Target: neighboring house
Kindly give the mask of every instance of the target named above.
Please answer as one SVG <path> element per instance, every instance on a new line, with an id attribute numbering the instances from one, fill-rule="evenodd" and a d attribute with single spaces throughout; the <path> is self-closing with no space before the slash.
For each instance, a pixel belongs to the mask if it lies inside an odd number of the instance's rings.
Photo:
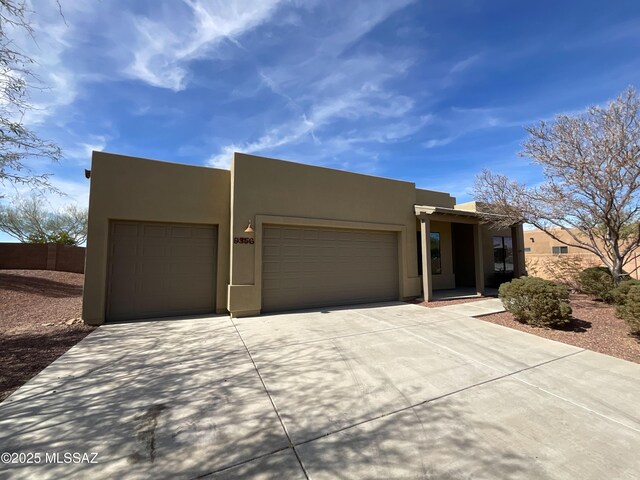
<path id="1" fill-rule="evenodd" d="M 524 273 L 522 225 L 494 232 L 480 222 L 474 203 L 458 205 L 449 194 L 416 188 L 412 183 L 236 153 L 229 171 L 94 152 L 92 162 L 83 317 L 88 324 L 100 324 L 105 321 L 217 312 L 239 317 L 267 312 L 382 301 L 409 300 L 423 295 L 431 301 L 434 290 L 470 287 L 482 294 L 484 287 Z"/>
<path id="2" fill-rule="evenodd" d="M 563 266 L 569 263 L 579 269 L 603 265 L 600 259 L 594 254 L 574 246 L 563 244 L 543 231 L 535 229 L 535 230 L 524 230 L 524 250 L 527 267 L 530 274 L 553 280 L 556 275 L 553 267 L 554 263 L 562 262 Z M 625 271 L 630 272 L 634 278 L 639 278 L 640 272 L 638 268 L 640 264 L 640 258 L 634 258 L 624 266 Z M 553 230 L 554 235 L 564 241 L 571 243 L 571 235 L 559 228 Z"/>

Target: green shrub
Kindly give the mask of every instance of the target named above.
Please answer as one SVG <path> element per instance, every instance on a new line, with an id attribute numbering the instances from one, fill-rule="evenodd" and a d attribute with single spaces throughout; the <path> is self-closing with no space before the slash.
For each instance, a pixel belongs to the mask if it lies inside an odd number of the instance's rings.
<path id="1" fill-rule="evenodd" d="M 501 285 L 499 289 L 499 297 L 502 301 L 506 310 L 513 314 L 516 320 L 533 326 L 544 327 L 558 327 L 566 324 L 570 321 L 572 310 L 569 304 L 569 291 L 566 287 L 544 279 L 533 277 L 522 277 Z"/>
<path id="2" fill-rule="evenodd" d="M 623 305 L 618 306 L 616 310 L 619 315 L 629 326 L 633 334 L 640 334 L 640 282 L 630 286 Z"/>
<path id="3" fill-rule="evenodd" d="M 621 318 L 627 323 L 634 334 L 640 334 L 640 281 L 636 280 L 629 280 L 622 283 L 612 292 L 616 303 L 616 315 Z"/>
<path id="4" fill-rule="evenodd" d="M 617 307 L 624 304 L 627 296 L 632 285 L 640 285 L 640 280 L 630 279 L 622 282 L 615 288 L 611 292 L 611 294 L 613 301 L 616 305 L 616 311 Z"/>
<path id="5" fill-rule="evenodd" d="M 584 270 L 580 273 L 579 278 L 580 288 L 582 292 L 588 294 L 593 298 L 598 300 L 602 300 L 608 303 L 613 302 L 612 291 L 615 287 L 612 275 L 608 268 L 604 267 L 592 267 Z"/>

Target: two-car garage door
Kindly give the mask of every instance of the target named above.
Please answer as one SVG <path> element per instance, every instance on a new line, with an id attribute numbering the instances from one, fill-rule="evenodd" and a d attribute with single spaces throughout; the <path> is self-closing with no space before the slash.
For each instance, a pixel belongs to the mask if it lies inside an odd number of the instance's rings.
<path id="1" fill-rule="evenodd" d="M 115 221 L 110 224 L 109 276 L 107 298 L 107 320 L 119 320 L 215 312 L 217 241 L 217 227 L 212 225 L 171 224 Z"/>
<path id="2" fill-rule="evenodd" d="M 263 229 L 262 288 L 262 311 L 272 311 L 397 300 L 399 295 L 398 278 L 398 249 L 396 232 L 267 225 Z"/>

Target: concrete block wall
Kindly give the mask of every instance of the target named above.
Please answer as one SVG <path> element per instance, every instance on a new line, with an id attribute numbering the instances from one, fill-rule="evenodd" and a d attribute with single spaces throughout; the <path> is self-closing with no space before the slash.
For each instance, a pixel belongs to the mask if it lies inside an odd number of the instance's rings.
<path id="1" fill-rule="evenodd" d="M 53 244 L 2 243 L 0 243 L 0 269 L 57 270 L 78 273 L 84 273 L 85 253 L 85 247 L 81 247 Z"/>

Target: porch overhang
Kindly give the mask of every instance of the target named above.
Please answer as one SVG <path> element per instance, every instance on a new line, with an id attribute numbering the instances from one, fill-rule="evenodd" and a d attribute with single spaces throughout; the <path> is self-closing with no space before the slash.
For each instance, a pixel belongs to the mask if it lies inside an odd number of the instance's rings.
<path id="1" fill-rule="evenodd" d="M 431 222 L 434 221 L 471 224 L 473 228 L 473 238 L 474 260 L 476 291 L 477 295 L 482 295 L 484 292 L 484 277 L 482 257 L 483 245 L 482 247 L 481 223 L 484 223 L 481 215 L 474 211 L 464 210 L 444 207 L 420 205 L 414 205 L 415 213 L 420 222 L 422 259 L 422 278 L 424 299 L 428 302 L 433 300 L 432 272 L 431 267 L 431 248 L 429 239 L 431 231 Z"/>
<path id="2" fill-rule="evenodd" d="M 505 218 L 503 215 L 487 213 L 482 213 L 475 211 L 436 206 L 420 205 L 414 205 L 414 209 L 417 219 L 424 219 L 428 218 L 433 221 L 439 221 L 474 224 L 487 223 L 492 218 L 498 219 Z M 514 227 L 521 225 L 524 222 L 517 222 L 509 226 Z"/>
<path id="3" fill-rule="evenodd" d="M 481 223 L 482 220 L 480 215 L 476 212 L 470 211 L 458 210 L 451 208 L 432 206 L 427 206 L 415 205 L 414 207 L 416 216 L 420 219 L 424 219 L 428 218 L 433 221 L 438 221 L 453 222 L 475 224 Z"/>

